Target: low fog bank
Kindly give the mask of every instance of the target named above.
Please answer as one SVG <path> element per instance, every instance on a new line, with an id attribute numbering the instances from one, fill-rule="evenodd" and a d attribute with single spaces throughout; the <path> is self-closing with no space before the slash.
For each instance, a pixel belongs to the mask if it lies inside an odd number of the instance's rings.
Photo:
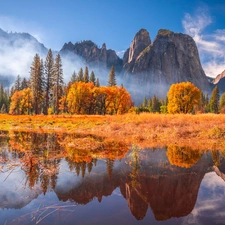
<path id="1" fill-rule="evenodd" d="M 0 83 L 7 87 L 12 85 L 18 74 L 22 77 L 29 78 L 30 67 L 33 60 L 35 53 L 39 53 L 41 57 L 45 56 L 47 49 L 34 38 L 27 34 L 19 34 L 15 33 L 11 34 L 5 33 L 0 38 L 0 44 L 1 42 L 0 49 Z"/>
<path id="2" fill-rule="evenodd" d="M 14 83 L 17 76 L 28 78 L 30 77 L 30 68 L 34 58 L 35 54 L 38 53 L 44 62 L 48 51 L 41 43 L 37 42 L 37 40 L 32 38 L 18 39 L 18 37 L 13 39 L 9 39 L 2 37 L 0 39 L 0 83 L 6 88 L 10 88 Z M 66 85 L 69 82 L 74 71 L 78 74 L 81 67 L 84 70 L 87 65 L 89 69 L 89 75 L 93 70 L 96 78 L 99 78 L 100 84 L 102 87 L 107 85 L 110 69 L 104 65 L 97 63 L 93 64 L 87 64 L 85 60 L 71 52 L 65 52 L 61 54 L 63 69 L 64 81 Z M 151 84 L 132 79 L 133 74 L 126 75 L 126 79 L 122 72 L 116 71 L 116 81 L 118 86 L 123 85 L 130 93 L 132 97 L 133 101 L 135 105 L 139 105 L 143 101 L 144 97 L 151 97 L 155 94 L 159 97 L 165 97 L 168 90 L 168 87 L 161 85 Z M 58 52 L 53 51 L 54 58 Z"/>

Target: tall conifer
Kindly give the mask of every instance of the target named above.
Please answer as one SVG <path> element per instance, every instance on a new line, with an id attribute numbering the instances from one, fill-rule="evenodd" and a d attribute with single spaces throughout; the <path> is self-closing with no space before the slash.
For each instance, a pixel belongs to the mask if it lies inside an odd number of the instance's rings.
<path id="1" fill-rule="evenodd" d="M 60 54 L 57 54 L 56 59 L 55 57 L 54 72 L 53 82 L 54 88 L 54 111 L 57 115 L 59 112 L 59 101 L 63 94 L 63 74 L 62 63 L 61 59 Z"/>
<path id="2" fill-rule="evenodd" d="M 84 75 L 84 82 L 87 83 L 89 82 L 89 73 L 87 65 L 85 68 Z"/>
<path id="3" fill-rule="evenodd" d="M 210 112 L 214 113 L 218 113 L 219 111 L 219 100 L 220 98 L 218 86 L 217 86 L 213 89 L 209 104 L 210 106 Z"/>
<path id="4" fill-rule="evenodd" d="M 48 113 L 48 109 L 51 101 L 50 96 L 52 94 L 53 88 L 54 70 L 54 60 L 53 56 L 52 51 L 53 50 L 49 49 L 48 54 L 47 54 L 44 66 L 45 85 L 45 106 L 44 113 L 46 114 Z"/>
<path id="5" fill-rule="evenodd" d="M 116 78 L 114 66 L 112 66 L 110 72 L 108 82 L 108 86 L 115 86 L 116 84 Z"/>
<path id="6" fill-rule="evenodd" d="M 37 53 L 34 57 L 34 58 L 33 62 L 31 66 L 30 77 L 30 83 L 33 96 L 34 112 L 35 114 L 39 114 L 41 111 L 41 106 L 43 95 L 44 82 L 43 71 L 43 63 L 41 60 L 39 55 Z"/>

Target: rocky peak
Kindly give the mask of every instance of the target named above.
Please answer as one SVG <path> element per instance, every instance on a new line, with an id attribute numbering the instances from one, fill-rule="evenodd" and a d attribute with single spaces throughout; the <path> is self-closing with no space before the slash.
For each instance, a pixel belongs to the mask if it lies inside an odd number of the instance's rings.
<path id="1" fill-rule="evenodd" d="M 106 49 L 106 44 L 104 43 L 103 42 L 102 49 Z"/>
<path id="2" fill-rule="evenodd" d="M 217 84 L 221 79 L 225 77 L 225 70 L 220 74 L 216 76 L 216 77 L 212 82 L 213 84 Z"/>
<path id="3" fill-rule="evenodd" d="M 225 69 L 223 72 L 216 76 L 216 78 L 212 80 L 211 81 L 212 84 L 218 86 L 219 90 L 221 94 L 225 92 Z"/>
<path id="4" fill-rule="evenodd" d="M 169 30 L 163 29 L 159 30 L 154 42 L 143 49 L 139 53 L 134 60 L 130 62 L 131 47 L 129 51 L 128 63 L 123 65 L 126 75 L 132 76 L 128 74 L 134 74 L 132 79 L 136 79 L 140 83 L 150 84 L 146 86 L 148 92 L 150 89 L 153 93 L 147 93 L 150 95 L 155 94 L 165 96 L 171 84 L 181 82 L 189 81 L 193 83 L 198 87 L 205 92 L 210 92 L 210 84 L 202 68 L 200 61 L 197 47 L 193 39 L 188 35 L 179 33 L 175 33 Z M 163 88 L 159 88 L 158 84 L 164 85 Z M 164 92 L 159 93 L 160 89 Z M 154 90 L 153 87 L 157 87 Z M 133 41 L 131 45 L 132 46 L 134 41 Z"/>
<path id="5" fill-rule="evenodd" d="M 171 34 L 175 34 L 171 31 L 166 29 L 160 29 L 157 34 L 157 38 L 159 36 L 166 36 Z"/>
<path id="6" fill-rule="evenodd" d="M 136 59 L 139 54 L 149 45 L 151 44 L 150 36 L 147 30 L 143 29 L 141 29 L 141 30 L 137 32 L 132 42 L 131 43 L 129 50 L 128 57 L 128 63 L 129 63 Z"/>
<path id="7" fill-rule="evenodd" d="M 93 41 L 88 40 L 86 41 L 78 42 L 74 44 L 74 45 L 70 42 L 64 45 L 60 52 L 63 54 L 68 52 L 66 51 L 69 51 L 83 58 L 89 65 L 93 65 L 101 67 L 106 67 L 110 68 L 113 64 L 116 70 L 121 70 L 122 66 L 122 60 L 116 55 L 115 51 L 109 49 L 109 50 L 106 49 L 106 45 L 107 44 L 103 43 L 101 48 L 97 46 Z"/>

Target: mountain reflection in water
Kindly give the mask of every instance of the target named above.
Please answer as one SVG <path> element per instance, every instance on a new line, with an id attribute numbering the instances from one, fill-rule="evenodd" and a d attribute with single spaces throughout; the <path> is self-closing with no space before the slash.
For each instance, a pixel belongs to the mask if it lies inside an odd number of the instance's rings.
<path id="1" fill-rule="evenodd" d="M 225 195 L 225 167 L 224 152 L 219 151 L 203 152 L 185 147 L 169 146 L 165 148 L 149 149 L 142 150 L 135 146 L 124 146 L 121 142 L 107 141 L 97 136 L 89 135 L 45 133 L 10 132 L 0 136 L 0 224 L 106 224 L 113 224 L 117 223 L 124 224 L 158 224 L 160 220 L 165 224 L 225 224 L 224 220 L 225 213 L 223 199 Z"/>

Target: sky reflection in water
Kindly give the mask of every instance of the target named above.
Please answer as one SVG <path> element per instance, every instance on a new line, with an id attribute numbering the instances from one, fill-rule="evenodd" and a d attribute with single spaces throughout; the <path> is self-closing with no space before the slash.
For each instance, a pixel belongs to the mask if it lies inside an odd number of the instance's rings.
<path id="1" fill-rule="evenodd" d="M 4 137 L 0 137 L 0 224 L 117 224 L 225 224 L 225 183 L 224 179 L 225 163 L 223 152 L 216 151 L 204 153 L 184 147 L 170 146 L 163 148 L 141 150 L 135 146 L 128 148 L 119 144 L 114 149 L 110 143 L 103 145 L 104 141 L 95 136 L 87 136 L 55 134 L 19 133 L 11 132 Z M 81 142 L 92 143 L 88 149 L 82 149 Z"/>

